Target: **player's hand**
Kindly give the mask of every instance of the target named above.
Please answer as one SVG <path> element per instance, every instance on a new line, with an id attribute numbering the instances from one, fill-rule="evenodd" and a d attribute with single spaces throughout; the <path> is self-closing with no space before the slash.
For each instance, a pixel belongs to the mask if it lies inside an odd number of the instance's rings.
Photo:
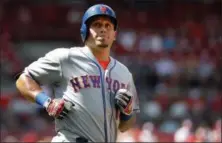
<path id="1" fill-rule="evenodd" d="M 126 90 L 128 89 L 119 89 L 116 94 L 115 98 L 115 102 L 117 106 L 123 114 L 127 115 L 131 115 L 133 110 L 132 107 L 133 95 L 128 91 Z"/>
<path id="2" fill-rule="evenodd" d="M 51 101 L 46 109 L 47 113 L 48 111 L 49 116 L 51 116 L 59 119 L 63 119 L 68 113 L 68 112 L 73 108 L 71 107 L 75 105 L 70 102 L 66 101 L 63 99 L 54 99 L 52 100 Z"/>

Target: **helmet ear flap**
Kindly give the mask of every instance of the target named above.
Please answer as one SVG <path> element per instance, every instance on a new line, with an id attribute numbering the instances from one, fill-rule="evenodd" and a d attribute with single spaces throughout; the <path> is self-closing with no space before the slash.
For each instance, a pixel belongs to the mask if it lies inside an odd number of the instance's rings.
<path id="1" fill-rule="evenodd" d="M 87 38 L 88 32 L 86 31 L 88 31 L 87 27 L 85 23 L 83 23 L 80 29 L 81 37 L 83 42 L 85 42 L 86 38 Z"/>

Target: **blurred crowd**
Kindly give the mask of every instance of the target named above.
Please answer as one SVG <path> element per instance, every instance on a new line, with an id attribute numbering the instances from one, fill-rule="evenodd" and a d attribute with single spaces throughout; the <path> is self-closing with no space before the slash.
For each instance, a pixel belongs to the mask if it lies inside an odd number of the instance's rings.
<path id="1" fill-rule="evenodd" d="M 153 142 L 170 141 L 181 142 L 185 141 L 190 142 L 221 142 L 221 128 L 222 94 L 221 80 L 222 78 L 222 25 L 220 9 L 220 4 L 215 1 L 211 3 L 190 2 L 168 2 L 144 9 L 138 5 L 133 8 L 131 4 L 126 6 L 123 2 L 119 4 L 115 1 L 106 1 L 117 11 L 117 15 L 119 22 L 119 27 L 118 36 L 112 50 L 112 55 L 119 60 L 128 66 L 133 73 L 140 101 L 141 112 L 138 115 L 137 125 L 128 132 L 119 134 L 118 141 L 125 142 Z M 1 124 L 1 141 L 15 141 L 34 142 L 40 140 L 49 140 L 55 134 L 53 119 L 49 117 L 45 111 L 37 105 L 24 100 L 15 89 L 15 75 L 31 62 L 44 55 L 46 46 L 43 42 L 54 41 L 67 41 L 66 45 L 82 45 L 79 30 L 82 13 L 88 6 L 87 1 L 77 2 L 69 5 L 61 4 L 31 4 L 27 3 L 15 4 L 9 0 L 7 5 L 4 7 L 0 5 L 0 19 L 3 29 L 0 36 L 1 60 L 1 91 L 0 110 L 2 114 L 0 118 Z M 35 43 L 41 43 L 43 48 L 36 46 Z M 36 42 L 30 45 L 30 41 Z M 24 45 L 29 48 L 24 49 Z M 149 6 L 153 3 L 147 3 Z"/>
<path id="2" fill-rule="evenodd" d="M 221 142 L 221 120 L 217 120 L 213 126 L 211 127 L 207 126 L 203 124 L 198 126 L 194 129 L 193 127 L 193 123 L 190 119 L 186 119 L 182 121 L 181 125 L 176 131 L 174 134 L 169 134 L 161 132 L 160 133 L 154 125 L 154 124 L 150 122 L 146 122 L 143 124 L 141 128 L 137 127 L 132 129 L 128 132 L 124 133 L 120 133 L 120 136 L 119 136 L 117 141 L 122 142 Z"/>

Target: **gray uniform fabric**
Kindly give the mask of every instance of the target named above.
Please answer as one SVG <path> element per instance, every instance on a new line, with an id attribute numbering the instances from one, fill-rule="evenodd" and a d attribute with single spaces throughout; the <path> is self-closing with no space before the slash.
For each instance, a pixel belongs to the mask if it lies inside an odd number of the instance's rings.
<path id="1" fill-rule="evenodd" d="M 94 142 L 115 142 L 117 137 L 117 132 L 119 121 L 118 112 L 115 107 L 114 100 L 115 92 L 121 88 L 127 88 L 134 95 L 133 109 L 139 111 L 138 99 L 132 75 L 129 71 L 128 68 L 110 56 L 111 60 L 106 70 L 103 70 L 99 63 L 93 55 L 88 47 L 74 47 L 72 48 L 58 48 L 48 53 L 43 57 L 34 62 L 24 69 L 27 74 L 28 74 L 41 85 L 52 85 L 54 94 L 56 98 L 63 98 L 75 104 L 75 105 L 67 117 L 62 120 L 55 119 L 56 131 L 65 136 L 69 141 L 73 141 L 73 139 L 70 135 L 75 135 L 82 136 Z M 55 136 L 53 141 L 57 140 Z"/>

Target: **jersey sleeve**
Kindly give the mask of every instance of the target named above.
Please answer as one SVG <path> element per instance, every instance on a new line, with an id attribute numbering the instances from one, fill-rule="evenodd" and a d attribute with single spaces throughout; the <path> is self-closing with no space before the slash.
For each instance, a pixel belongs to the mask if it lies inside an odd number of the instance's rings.
<path id="1" fill-rule="evenodd" d="M 139 101 L 138 95 L 136 89 L 133 78 L 132 74 L 130 74 L 130 77 L 129 90 L 133 95 L 133 111 L 136 112 L 140 112 Z"/>
<path id="2" fill-rule="evenodd" d="M 24 72 L 27 74 L 37 82 L 41 85 L 57 83 L 61 81 L 63 74 L 62 68 L 62 64 L 64 61 L 68 56 L 68 49 L 62 48 L 58 48 L 48 53 L 43 57 L 40 58 L 36 61 L 32 63 L 27 67 L 25 68 Z"/>

